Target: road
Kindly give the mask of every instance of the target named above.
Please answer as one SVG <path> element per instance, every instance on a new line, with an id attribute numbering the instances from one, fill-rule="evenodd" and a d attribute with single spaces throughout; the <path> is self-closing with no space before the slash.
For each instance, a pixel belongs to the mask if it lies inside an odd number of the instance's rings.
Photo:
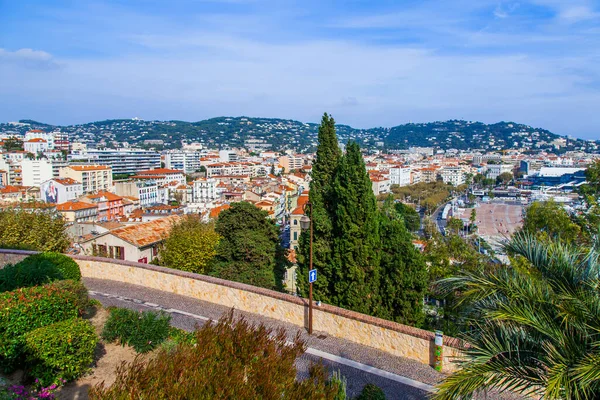
<path id="1" fill-rule="evenodd" d="M 349 397 L 358 395 L 366 383 L 373 383 L 382 388 L 388 399 L 424 400 L 433 392 L 433 386 L 444 377 L 430 367 L 409 359 L 394 356 L 379 350 L 329 336 L 323 332 L 316 332 L 311 336 L 302 330 L 302 338 L 307 342 L 308 350 L 297 362 L 299 377 L 307 376 L 311 362 L 321 362 L 333 370 L 339 370 L 347 379 Z M 210 320 L 215 320 L 225 313 L 230 312 L 229 308 L 187 297 L 113 281 L 84 278 L 84 283 L 90 292 L 90 296 L 98 300 L 105 306 L 116 306 L 139 310 L 164 310 L 172 315 L 172 325 L 185 330 L 192 330 Z M 241 316 L 254 323 L 263 323 L 268 327 L 276 329 L 283 328 L 286 332 L 288 340 L 292 340 L 300 328 L 294 325 L 252 314 L 234 311 L 234 315 Z"/>
<path id="2" fill-rule="evenodd" d="M 425 400 L 435 391 L 434 387 L 444 376 L 428 366 L 407 358 L 397 357 L 383 351 L 330 336 L 324 332 L 316 332 L 312 335 L 294 325 L 257 315 L 234 310 L 234 316 L 242 317 L 255 324 L 261 323 L 272 329 L 283 329 L 291 342 L 299 330 L 308 347 L 306 353 L 297 360 L 298 376 L 302 378 L 308 375 L 308 367 L 315 362 L 321 362 L 331 370 L 338 370 L 346 377 L 348 398 L 356 397 L 367 383 L 372 383 L 382 388 L 388 400 Z M 90 297 L 97 299 L 105 306 L 116 306 L 139 310 L 162 310 L 172 315 L 171 324 L 176 327 L 190 331 L 210 320 L 216 320 L 226 313 L 231 312 L 230 308 L 179 295 L 114 281 L 89 278 L 82 278 L 90 293 Z M 489 393 L 483 397 L 487 400 L 500 399 L 514 399 L 517 397 Z"/>

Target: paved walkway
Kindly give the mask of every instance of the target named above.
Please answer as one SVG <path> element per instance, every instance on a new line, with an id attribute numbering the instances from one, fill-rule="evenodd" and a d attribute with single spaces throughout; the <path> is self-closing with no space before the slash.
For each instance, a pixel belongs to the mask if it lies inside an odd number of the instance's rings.
<path id="1" fill-rule="evenodd" d="M 322 332 L 316 332 L 311 336 L 297 326 L 258 315 L 238 311 L 234 311 L 234 316 L 241 316 L 254 323 L 262 323 L 269 328 L 285 330 L 288 340 L 292 340 L 300 329 L 302 338 L 307 344 L 308 350 L 297 362 L 300 377 L 306 376 L 310 362 L 321 362 L 333 370 L 339 370 L 348 380 L 348 393 L 350 397 L 356 396 L 365 384 L 373 383 L 382 388 L 388 399 L 426 399 L 434 390 L 433 385 L 440 381 L 444 376 L 430 367 L 409 359 L 394 356 L 379 350 L 330 336 Z M 172 315 L 172 325 L 185 330 L 192 330 L 209 320 L 217 320 L 225 313 L 230 312 L 230 308 L 183 296 L 114 281 L 84 278 L 84 283 L 89 290 L 92 297 L 98 300 L 105 306 L 117 306 L 140 310 L 164 310 Z"/>

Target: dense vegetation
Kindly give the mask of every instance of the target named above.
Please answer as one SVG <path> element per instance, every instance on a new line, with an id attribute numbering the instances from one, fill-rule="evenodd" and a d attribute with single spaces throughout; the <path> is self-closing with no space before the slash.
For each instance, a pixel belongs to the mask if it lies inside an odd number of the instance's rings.
<path id="1" fill-rule="evenodd" d="M 101 145 L 111 146 L 115 142 L 139 143 L 143 147 L 170 148 L 179 147 L 182 140 L 202 142 L 211 147 L 220 147 L 225 146 L 238 147 L 244 145 L 248 139 L 263 140 L 275 149 L 293 148 L 299 150 L 314 149 L 314 144 L 318 131 L 319 124 L 279 119 L 242 117 L 218 117 L 196 122 L 174 121 L 150 121 L 127 119 L 108 120 L 78 125 L 57 127 L 33 121 L 21 121 L 31 125 L 17 126 L 0 123 L 0 132 L 16 132 L 23 133 L 29 129 L 40 129 L 49 131 L 59 128 L 76 138 L 95 141 Z M 411 146 L 435 147 L 461 149 L 474 148 L 491 150 L 526 147 L 535 148 L 535 144 L 540 144 L 540 149 L 554 149 L 549 143 L 560 136 L 546 130 L 509 122 L 501 122 L 493 124 L 455 120 L 426 123 L 411 123 L 388 128 L 357 129 L 344 125 L 336 125 L 339 137 L 344 142 L 350 139 L 360 140 L 363 147 L 374 148 L 379 141 L 389 148 L 407 148 Z M 561 150 L 570 150 L 587 146 L 586 141 L 569 139 L 567 147 Z M 146 140 L 163 142 L 153 142 L 145 145 Z M 490 145 L 491 138 L 494 144 Z"/>
<path id="2" fill-rule="evenodd" d="M 128 345 L 134 348 L 137 353 L 145 353 L 151 351 L 167 339 L 171 333 L 170 326 L 171 316 L 162 312 L 158 313 L 152 311 L 140 312 L 123 308 L 111 308 L 109 317 L 104 326 L 102 333 L 102 338 L 108 342 L 113 342 L 117 341 L 122 345 Z"/>
<path id="3" fill-rule="evenodd" d="M 446 290 L 457 294 L 461 302 L 469 305 L 463 311 L 471 326 L 460 335 L 471 345 L 465 350 L 466 358 L 461 364 L 461 369 L 446 379 L 433 397 L 438 400 L 468 398 L 474 393 L 494 388 L 547 399 L 595 399 L 600 391 L 600 344 L 597 333 L 600 329 L 600 290 L 598 278 L 600 271 L 597 248 L 579 248 L 556 239 L 545 240 L 528 233 L 518 233 L 506 249 L 526 261 L 517 268 L 502 268 L 494 271 L 478 270 L 470 272 L 464 271 L 455 277 L 445 279 L 441 284 Z"/>
<path id="4" fill-rule="evenodd" d="M 316 366 L 312 369 L 310 379 L 297 380 L 296 360 L 305 350 L 306 346 L 297 335 L 292 345 L 288 345 L 285 331 L 273 331 L 262 325 L 254 327 L 242 319 L 235 321 L 231 313 L 216 323 L 208 323 L 196 331 L 194 343 L 181 343 L 172 351 L 161 348 L 155 356 L 146 361 L 136 358 L 131 364 L 124 364 L 117 369 L 115 383 L 108 387 L 101 383 L 90 390 L 90 399 L 138 399 L 142 398 L 163 399 L 167 398 L 188 399 L 192 398 L 211 399 L 309 399 L 334 399 L 339 388 L 336 383 L 328 382 L 323 368 Z"/>
<path id="5" fill-rule="evenodd" d="M 210 262 L 216 254 L 216 250 L 220 237 L 215 231 L 213 224 L 203 223 L 198 216 L 191 215 L 185 217 L 179 222 L 174 225 L 159 254 L 158 264 L 171 268 L 202 274 L 206 273 Z"/>
<path id="6" fill-rule="evenodd" d="M 281 246 L 279 238 L 279 231 L 273 220 L 268 218 L 268 213 L 259 209 L 249 202 L 232 203 L 230 208 L 221 212 L 215 226 L 215 231 L 221 238 L 216 248 L 216 254 L 211 262 L 210 275 L 226 279 L 277 290 L 282 290 L 284 272 L 288 265 L 285 249 Z"/>
<path id="7" fill-rule="evenodd" d="M 422 300 L 427 286 L 427 272 L 423 258 L 413 245 L 411 235 L 406 226 L 403 218 L 396 210 L 391 199 L 386 200 L 383 210 L 378 207 L 358 144 L 350 140 L 345 154 L 341 154 L 338 146 L 333 118 L 325 113 L 319 132 L 319 142 L 310 185 L 309 197 L 312 205 L 311 217 L 314 232 L 313 247 L 314 256 L 313 265 L 319 272 L 319 277 L 314 286 L 314 298 L 337 306 L 403 323 L 419 325 L 423 322 Z M 308 293 L 307 277 L 310 266 L 310 238 L 307 230 L 301 235 L 298 258 L 298 290 L 305 297 Z"/>
<path id="8" fill-rule="evenodd" d="M 68 280 L 79 281 L 81 278 L 81 273 L 78 264 L 71 258 L 62 254 L 49 252 L 47 253 L 40 253 L 26 257 L 25 259 L 14 265 L 9 264 L 0 269 L 0 292 L 9 291 L 19 288 L 35 286 L 59 280 Z"/>
<path id="9" fill-rule="evenodd" d="M 70 243 L 66 234 L 64 221 L 59 213 L 37 212 L 31 212 L 22 210 L 8 209 L 0 210 L 0 248 L 60 252 L 64 252 L 68 247 Z"/>
<path id="10" fill-rule="evenodd" d="M 395 185 L 393 185 L 391 189 L 395 199 L 399 200 L 405 203 L 410 203 L 424 207 L 427 212 L 432 212 L 438 207 L 448 200 L 453 191 L 463 191 L 467 188 L 465 184 L 456 188 L 441 181 L 435 181 L 437 182 L 425 183 L 418 183 L 413 185 L 400 187 Z"/>

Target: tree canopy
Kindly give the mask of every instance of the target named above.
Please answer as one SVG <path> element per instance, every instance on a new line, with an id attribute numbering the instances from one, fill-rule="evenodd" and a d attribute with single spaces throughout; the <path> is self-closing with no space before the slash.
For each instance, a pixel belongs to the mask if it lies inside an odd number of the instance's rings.
<path id="1" fill-rule="evenodd" d="M 195 273 L 206 274 L 211 261 L 216 254 L 216 249 L 220 239 L 220 235 L 216 233 L 213 224 L 203 223 L 197 215 L 189 215 L 174 225 L 159 254 L 159 264 L 167 267 Z"/>
<path id="2" fill-rule="evenodd" d="M 273 220 L 268 219 L 268 213 L 259 209 L 252 204 L 247 202 L 232 203 L 230 208 L 221 212 L 215 226 L 215 231 L 222 238 L 216 248 L 216 254 L 211 264 L 210 275 L 226 279 L 271 289 L 282 290 L 283 275 L 287 266 L 286 251 L 280 246 L 278 229 Z"/>
<path id="3" fill-rule="evenodd" d="M 33 212 L 17 209 L 0 210 L 0 248 L 5 248 L 29 250 L 61 252 L 66 251 L 69 246 L 70 242 L 67 236 L 65 222 L 60 214 L 53 212 Z"/>
<path id="4" fill-rule="evenodd" d="M 555 239 L 560 239 L 566 242 L 572 242 L 578 240 L 580 232 L 580 227 L 572 221 L 570 217 L 562 206 L 552 200 L 542 202 L 533 202 L 527 209 L 523 224 L 522 231 L 533 235 L 544 236 Z"/>

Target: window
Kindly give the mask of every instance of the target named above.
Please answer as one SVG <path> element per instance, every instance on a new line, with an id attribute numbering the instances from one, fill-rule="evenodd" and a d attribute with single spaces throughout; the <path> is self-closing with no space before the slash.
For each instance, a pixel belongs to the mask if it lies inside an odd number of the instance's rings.
<path id="1" fill-rule="evenodd" d="M 124 260 L 125 258 L 125 254 L 124 247 L 120 246 L 116 246 L 115 249 L 114 257 L 115 259 Z"/>
<path id="2" fill-rule="evenodd" d="M 293 224 L 296 225 L 298 224 L 298 220 L 294 219 L 294 220 Z"/>
<path id="3" fill-rule="evenodd" d="M 294 232 L 293 236 L 293 240 L 298 240 L 298 232 Z"/>
<path id="4" fill-rule="evenodd" d="M 105 245 L 98 245 L 98 256 L 103 257 L 107 257 L 107 246 Z"/>

